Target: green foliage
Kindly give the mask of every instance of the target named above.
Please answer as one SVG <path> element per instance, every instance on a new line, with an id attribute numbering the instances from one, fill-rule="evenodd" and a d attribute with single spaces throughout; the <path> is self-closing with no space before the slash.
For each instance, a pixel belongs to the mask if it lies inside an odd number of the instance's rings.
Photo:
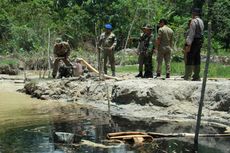
<path id="1" fill-rule="evenodd" d="M 222 64 L 210 63 L 209 71 L 208 73 L 208 77 L 217 77 L 230 78 L 230 66 L 227 66 Z M 172 62 L 171 65 L 171 75 L 174 76 L 180 76 L 184 75 L 184 63 L 182 62 Z M 138 65 L 128 65 L 126 66 L 118 66 L 116 67 L 116 71 L 122 73 L 138 73 Z M 204 70 L 205 64 L 205 63 L 202 63 L 201 67 L 201 71 L 200 74 L 202 78 Z M 165 75 L 165 66 L 163 63 L 162 68 L 162 74 Z M 154 67 L 156 67 L 156 62 L 154 62 Z"/>
<path id="2" fill-rule="evenodd" d="M 15 59 L 1 59 L 0 62 L 0 67 L 9 66 L 12 68 L 17 68 L 17 67 L 19 63 L 19 61 Z"/>
<path id="3" fill-rule="evenodd" d="M 222 40 L 223 43 L 225 43 L 225 48 L 228 49 L 229 49 L 230 45 L 230 1 L 228 0 L 216 0 L 213 5 L 211 9 L 212 13 L 211 16 L 213 27 L 214 35 L 217 39 Z"/>
<path id="4" fill-rule="evenodd" d="M 115 54 L 116 64 L 119 65 L 130 65 L 137 64 L 138 62 L 138 56 L 135 54 L 130 54 L 132 55 L 121 52 L 118 52 L 118 54 Z"/>
<path id="5" fill-rule="evenodd" d="M 226 65 L 218 64 L 214 63 L 210 65 L 209 74 L 207 74 L 211 77 L 219 77 L 230 78 L 230 66 Z"/>
<path id="6" fill-rule="evenodd" d="M 213 36 L 215 37 L 213 40 L 214 48 L 216 53 L 223 52 L 223 48 L 229 49 L 230 33 L 230 20 L 230 14 L 229 10 L 230 4 L 229 0 L 218 0 L 212 1 L 209 12 L 208 4 L 203 1 L 191 0 L 178 1 L 140 0 L 137 1 L 129 0 L 48 0 L 0 0 L 0 53 L 6 53 L 27 52 L 44 54 L 45 50 L 47 50 L 48 43 L 52 46 L 56 37 L 61 37 L 65 40 L 69 40 L 71 46 L 74 50 L 78 50 L 78 48 L 85 50 L 85 43 L 90 42 L 95 46 L 95 40 L 103 30 L 103 24 L 110 22 L 114 26 L 114 32 L 118 38 L 118 44 L 117 49 L 119 50 L 124 48 L 129 30 L 131 30 L 130 38 L 136 39 L 141 32 L 140 27 L 147 23 L 151 24 L 155 28 L 154 33 L 156 36 L 158 21 L 162 18 L 168 19 L 170 27 L 174 30 L 175 36 L 175 49 L 180 51 L 183 46 L 184 42 L 183 34 L 187 26 L 187 22 L 191 17 L 191 8 L 194 6 L 203 7 L 203 18 L 206 26 L 209 19 L 213 20 Z M 137 43 L 128 43 L 128 47 L 137 47 Z M 48 28 L 51 33 L 51 40 L 48 42 Z M 204 51 L 207 46 L 207 42 L 204 46 Z M 205 35 L 207 38 L 207 31 Z"/>

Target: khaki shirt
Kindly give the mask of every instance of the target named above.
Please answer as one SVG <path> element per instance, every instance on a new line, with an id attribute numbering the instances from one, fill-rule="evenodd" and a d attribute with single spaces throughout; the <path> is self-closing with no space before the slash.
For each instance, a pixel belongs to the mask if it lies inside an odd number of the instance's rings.
<path id="1" fill-rule="evenodd" d="M 189 30 L 189 33 L 186 39 L 186 43 L 187 45 L 191 45 L 195 37 L 196 38 L 201 38 L 203 34 L 204 24 L 202 20 L 203 19 L 201 19 L 197 16 L 193 19 L 192 19 Z M 198 28 L 200 29 L 197 29 Z"/>
<path id="2" fill-rule="evenodd" d="M 110 34 L 106 34 L 105 32 L 101 34 L 100 37 L 99 43 L 99 47 L 108 48 L 110 47 L 115 48 L 115 47 L 117 44 L 117 40 L 114 33 L 111 32 Z"/>
<path id="3" fill-rule="evenodd" d="M 68 42 L 61 41 L 63 42 L 57 43 L 55 43 L 54 46 L 53 52 L 55 56 L 60 57 L 66 57 L 70 55 L 70 49 L 71 51 L 70 46 Z"/>
<path id="4" fill-rule="evenodd" d="M 164 27 L 159 28 L 158 33 L 158 39 L 160 42 L 159 46 L 158 46 L 159 48 L 157 49 L 161 50 L 166 47 L 169 48 L 173 49 L 172 48 L 173 44 L 173 30 L 166 25 L 162 26 Z"/>

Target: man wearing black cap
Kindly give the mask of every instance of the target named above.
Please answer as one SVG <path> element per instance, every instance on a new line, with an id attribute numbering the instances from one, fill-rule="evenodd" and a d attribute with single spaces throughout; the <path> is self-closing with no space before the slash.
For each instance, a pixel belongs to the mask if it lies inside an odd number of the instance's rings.
<path id="1" fill-rule="evenodd" d="M 148 24 L 142 27 L 143 34 L 142 32 L 141 35 L 139 39 L 138 52 L 139 58 L 138 56 L 139 70 L 139 74 L 134 77 L 137 77 L 152 78 L 153 76 L 152 56 L 154 47 L 153 44 L 153 40 L 154 38 L 152 32 L 152 27 Z M 143 76 L 143 65 L 144 66 L 144 70 L 145 72 Z"/>
<path id="2" fill-rule="evenodd" d="M 194 8 L 192 12 L 192 18 L 189 30 L 189 33 L 186 39 L 186 45 L 185 50 L 187 53 L 187 60 L 185 72 L 184 80 L 188 80 L 191 79 L 192 71 L 193 73 L 192 80 L 195 81 L 199 81 L 200 79 L 200 68 L 201 60 L 200 53 L 203 41 L 203 34 L 204 24 L 201 18 L 199 17 L 201 13 L 201 10 L 198 8 Z"/>
<path id="3" fill-rule="evenodd" d="M 114 51 L 117 44 L 117 40 L 115 35 L 112 31 L 112 29 L 113 29 L 111 24 L 109 23 L 107 24 L 105 24 L 104 29 L 105 27 L 105 32 L 103 32 L 100 36 L 100 38 L 98 46 L 103 49 L 104 65 L 104 73 L 107 74 L 107 66 L 108 58 L 111 66 L 112 73 L 112 76 L 115 76 L 115 62 Z"/>

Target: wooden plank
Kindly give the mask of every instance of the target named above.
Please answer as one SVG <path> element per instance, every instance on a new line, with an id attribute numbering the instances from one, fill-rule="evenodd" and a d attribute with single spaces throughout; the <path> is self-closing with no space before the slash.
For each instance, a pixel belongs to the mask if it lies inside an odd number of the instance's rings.
<path id="1" fill-rule="evenodd" d="M 193 133 L 171 133 L 167 134 L 159 133 L 149 132 L 147 133 L 153 137 L 153 138 L 166 137 L 193 137 L 196 135 Z M 199 137 L 229 137 L 230 139 L 230 134 L 199 134 Z"/>
<path id="2" fill-rule="evenodd" d="M 99 74 L 99 71 L 97 70 L 86 61 L 82 58 L 77 58 L 77 60 L 81 62 L 83 64 L 87 66 L 87 68 L 92 72 L 96 72 L 94 73 Z M 122 79 L 117 77 L 106 75 L 104 75 L 105 79 L 111 79 L 120 80 Z"/>
<path id="3" fill-rule="evenodd" d="M 109 133 L 108 132 L 107 137 L 121 136 L 128 135 L 147 135 L 147 133 L 143 132 L 134 132 L 130 131 L 132 132 L 123 132 Z"/>

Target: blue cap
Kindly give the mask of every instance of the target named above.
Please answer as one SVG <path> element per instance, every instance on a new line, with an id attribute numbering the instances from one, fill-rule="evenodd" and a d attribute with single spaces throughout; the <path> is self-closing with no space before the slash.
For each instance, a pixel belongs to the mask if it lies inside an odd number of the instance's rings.
<path id="1" fill-rule="evenodd" d="M 112 25 L 110 24 L 105 24 L 105 28 L 109 30 L 112 30 Z"/>

